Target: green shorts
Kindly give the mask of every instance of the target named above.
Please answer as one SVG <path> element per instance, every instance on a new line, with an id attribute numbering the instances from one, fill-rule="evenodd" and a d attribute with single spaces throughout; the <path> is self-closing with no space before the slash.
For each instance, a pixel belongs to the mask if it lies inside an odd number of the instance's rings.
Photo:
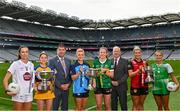
<path id="1" fill-rule="evenodd" d="M 152 93 L 155 95 L 168 95 L 169 93 L 169 91 L 167 89 L 167 85 L 165 81 L 161 80 L 156 80 L 154 83 L 153 90 L 152 88 Z"/>

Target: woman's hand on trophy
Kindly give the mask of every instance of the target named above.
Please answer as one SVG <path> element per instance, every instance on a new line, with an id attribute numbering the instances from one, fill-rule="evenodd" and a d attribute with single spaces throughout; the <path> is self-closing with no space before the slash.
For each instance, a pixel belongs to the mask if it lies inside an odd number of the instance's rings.
<path id="1" fill-rule="evenodd" d="M 80 72 L 83 73 L 84 71 L 83 67 L 81 66 L 80 68 Z"/>
<path id="2" fill-rule="evenodd" d="M 114 72 L 108 69 L 105 74 L 109 77 L 112 78 L 114 73 Z"/>
<path id="3" fill-rule="evenodd" d="M 142 70 L 140 68 L 136 70 L 136 74 L 141 74 L 142 72 Z"/>
<path id="4" fill-rule="evenodd" d="M 139 72 L 137 73 L 141 74 L 144 69 L 145 72 L 145 70 L 144 66 L 139 66 Z"/>
<path id="5" fill-rule="evenodd" d="M 85 74 L 88 76 L 91 76 L 91 73 L 89 71 Z"/>
<path id="6" fill-rule="evenodd" d="M 95 88 L 96 88 L 96 80 L 94 78 L 92 82 L 92 87 Z"/>
<path id="7" fill-rule="evenodd" d="M 38 91 L 37 86 L 33 86 L 33 89 L 36 91 Z"/>
<path id="8" fill-rule="evenodd" d="M 101 73 L 106 74 L 106 72 L 110 69 L 106 68 L 101 68 Z"/>

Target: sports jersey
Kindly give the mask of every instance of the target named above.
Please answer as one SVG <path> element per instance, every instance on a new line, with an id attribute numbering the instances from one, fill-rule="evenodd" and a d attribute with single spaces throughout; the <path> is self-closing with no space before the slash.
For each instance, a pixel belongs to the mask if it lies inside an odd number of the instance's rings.
<path id="1" fill-rule="evenodd" d="M 71 68 L 72 74 L 70 75 L 76 75 L 74 74 L 80 73 L 80 69 L 81 67 L 83 68 L 83 72 L 81 72 L 81 74 L 76 78 L 78 79 L 73 80 L 73 93 L 76 94 L 84 93 L 88 92 L 89 79 L 90 78 L 86 75 L 89 70 L 89 64 L 85 62 L 82 63 L 84 64 L 80 64 L 77 60 L 74 65 L 73 64 Z"/>
<path id="2" fill-rule="evenodd" d="M 145 84 L 145 80 L 147 76 L 147 74 L 144 69 L 145 68 L 142 68 L 141 71 L 141 73 L 139 74 L 137 74 L 133 77 L 131 77 L 131 88 L 148 88 L 148 86 L 149 85 Z M 147 62 L 142 60 L 138 62 L 136 59 L 133 59 L 128 66 L 128 70 L 132 70 L 133 72 L 138 70 L 139 69 L 141 68 L 139 67 L 145 67 L 147 66 Z"/>
<path id="3" fill-rule="evenodd" d="M 110 69 L 108 70 L 113 69 L 113 65 L 112 61 L 108 59 L 103 63 L 100 62 L 99 59 L 95 59 L 93 64 L 93 68 L 95 68 L 99 69 L 98 74 L 98 76 L 96 78 L 96 88 L 111 88 L 112 87 L 111 84 L 111 78 L 105 74 L 101 73 L 101 68 L 106 68 Z"/>
<path id="4" fill-rule="evenodd" d="M 12 95 L 12 99 L 13 101 L 22 102 L 28 102 L 32 101 L 33 92 L 32 94 L 34 79 L 34 66 L 29 60 L 28 63 L 25 63 L 20 60 L 16 60 L 18 61 L 14 61 L 10 66 L 8 70 L 12 75 L 12 82 L 13 82 L 19 85 L 20 87 L 20 91 L 17 95 L 13 96 Z"/>
<path id="5" fill-rule="evenodd" d="M 170 64 L 166 63 L 162 63 L 164 64 L 156 65 L 158 64 L 153 64 L 151 65 L 153 70 L 154 81 L 153 90 L 153 94 L 169 94 L 169 92 L 166 87 L 167 85 L 167 83 L 169 79 L 169 74 L 173 72 L 173 70 Z"/>
<path id="6" fill-rule="evenodd" d="M 46 92 L 42 92 L 36 91 L 34 97 L 34 99 L 53 99 L 55 96 L 53 91 L 52 93 L 53 83 L 53 77 L 52 79 L 48 81 L 48 85 L 50 89 Z M 36 73 L 38 70 L 38 72 L 45 71 L 52 71 L 53 69 L 52 68 L 48 66 L 46 67 L 41 67 L 39 64 L 35 69 Z M 35 80 L 36 86 L 39 84 L 41 84 L 39 83 L 43 81 L 39 79 L 37 74 L 35 77 Z"/>

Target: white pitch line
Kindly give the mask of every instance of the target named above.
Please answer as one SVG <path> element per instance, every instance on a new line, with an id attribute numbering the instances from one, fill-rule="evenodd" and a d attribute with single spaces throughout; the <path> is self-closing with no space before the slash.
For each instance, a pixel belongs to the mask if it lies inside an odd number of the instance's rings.
<path id="1" fill-rule="evenodd" d="M 86 109 L 84 110 L 86 111 L 90 110 L 97 107 L 96 106 L 96 105 L 90 107 Z M 103 104 L 104 104 L 104 103 L 103 102 Z"/>
<path id="2" fill-rule="evenodd" d="M 0 99 L 7 100 L 8 101 L 12 101 L 12 100 L 8 98 L 0 97 Z"/>
<path id="3" fill-rule="evenodd" d="M 84 110 L 86 110 L 86 111 L 90 110 L 97 107 L 95 106 L 97 105 L 95 105 L 90 107 Z M 179 78 L 180 76 L 176 76 L 176 78 Z M 130 96 L 130 94 L 129 92 L 127 96 Z M 103 104 L 104 104 L 104 103 L 103 102 Z"/>
<path id="4" fill-rule="evenodd" d="M 86 110 L 86 111 L 90 110 L 97 107 L 95 106 L 97 105 L 95 105 L 90 107 L 84 110 Z M 127 96 L 130 96 L 130 93 L 128 93 Z M 104 105 L 104 103 L 101 104 Z"/>

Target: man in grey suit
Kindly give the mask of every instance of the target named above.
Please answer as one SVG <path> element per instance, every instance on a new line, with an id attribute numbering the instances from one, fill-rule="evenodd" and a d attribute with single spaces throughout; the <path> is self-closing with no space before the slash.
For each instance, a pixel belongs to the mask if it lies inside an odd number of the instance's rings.
<path id="1" fill-rule="evenodd" d="M 112 85 L 111 102 L 111 109 L 114 110 L 118 110 L 118 98 L 120 103 L 121 109 L 122 110 L 128 110 L 127 105 L 127 92 L 128 86 L 127 86 L 128 70 L 128 60 L 121 58 L 121 50 L 118 46 L 114 46 L 116 47 L 113 47 L 113 58 L 112 60 L 114 64 L 114 77 L 112 79 Z"/>
<path id="2" fill-rule="evenodd" d="M 70 69 L 71 61 L 69 59 L 65 58 L 66 49 L 64 45 L 62 44 L 60 44 L 57 49 L 57 56 L 53 58 L 49 61 L 49 66 L 55 69 L 58 72 L 55 75 L 55 90 L 54 88 L 55 97 L 53 101 L 53 110 L 58 110 L 59 108 L 60 103 L 61 105 L 61 110 L 68 110 L 68 97 L 69 89 L 71 81 L 70 76 Z"/>

